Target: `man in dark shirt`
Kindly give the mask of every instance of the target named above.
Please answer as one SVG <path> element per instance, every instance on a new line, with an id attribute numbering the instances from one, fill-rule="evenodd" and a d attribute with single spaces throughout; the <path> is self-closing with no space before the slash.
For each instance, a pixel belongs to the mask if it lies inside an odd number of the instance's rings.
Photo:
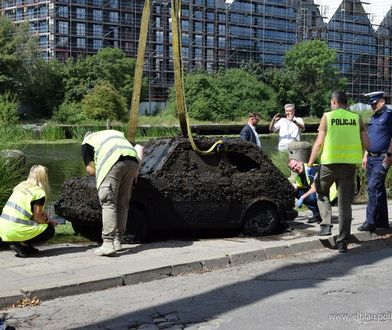
<path id="1" fill-rule="evenodd" d="M 380 91 L 367 94 L 371 106 L 374 113 L 370 120 L 368 126 L 369 146 L 363 157 L 362 168 L 367 169 L 368 183 L 368 204 L 366 214 L 366 222 L 357 229 L 363 231 L 374 232 L 376 228 L 389 228 L 387 200 L 385 181 L 388 170 L 392 163 L 392 110 L 387 108 L 385 104 L 384 92 Z"/>
<path id="2" fill-rule="evenodd" d="M 259 113 L 255 112 L 256 113 L 250 113 L 248 117 L 248 123 L 242 129 L 240 133 L 240 138 L 242 139 L 250 142 L 257 145 L 261 149 L 261 145 L 260 140 L 257 133 L 256 128 L 257 125 L 260 120 L 260 116 Z"/>

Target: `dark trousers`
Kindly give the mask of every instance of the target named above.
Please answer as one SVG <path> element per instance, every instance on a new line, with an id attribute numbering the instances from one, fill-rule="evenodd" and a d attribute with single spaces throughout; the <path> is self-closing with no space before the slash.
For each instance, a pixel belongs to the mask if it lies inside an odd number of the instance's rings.
<path id="1" fill-rule="evenodd" d="M 48 224 L 48 225 L 44 232 L 43 232 L 37 236 L 29 240 L 25 241 L 25 243 L 31 244 L 35 244 L 47 241 L 53 237 L 55 233 L 55 231 L 54 227 L 50 224 Z"/>
<path id="2" fill-rule="evenodd" d="M 321 225 L 332 225 L 332 209 L 331 202 L 329 199 L 330 188 L 335 181 L 338 189 L 338 203 L 339 225 L 339 235 L 336 242 L 344 241 L 347 242 L 350 237 L 351 228 L 352 212 L 351 204 L 354 194 L 354 177 L 356 169 L 354 164 L 325 164 L 320 166 L 319 174 L 315 180 L 316 189 L 318 196 L 318 204 L 322 221 Z"/>
<path id="3" fill-rule="evenodd" d="M 367 166 L 368 186 L 368 202 L 366 214 L 366 220 L 368 224 L 382 227 L 388 225 L 388 214 L 387 197 L 385 185 L 385 181 L 388 170 L 383 168 L 382 163 L 385 156 L 373 157 L 368 156 Z"/>
<path id="4" fill-rule="evenodd" d="M 318 217 L 319 215 L 319 209 L 317 203 L 317 194 L 315 193 L 313 193 L 308 196 L 308 197 L 304 199 L 303 204 L 312 212 L 315 217 Z M 298 199 L 308 191 L 307 189 L 298 189 L 295 193 L 295 198 L 297 198 Z"/>

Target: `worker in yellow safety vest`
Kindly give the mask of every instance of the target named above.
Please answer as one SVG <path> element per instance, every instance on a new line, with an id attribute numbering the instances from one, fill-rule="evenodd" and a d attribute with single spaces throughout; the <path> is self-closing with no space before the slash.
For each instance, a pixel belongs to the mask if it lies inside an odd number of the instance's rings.
<path id="1" fill-rule="evenodd" d="M 318 204 L 322 221 L 319 236 L 324 236 L 331 235 L 332 221 L 332 213 L 331 202 L 329 198 L 330 187 L 336 182 L 338 194 L 339 234 L 337 240 L 337 249 L 343 253 L 347 251 L 347 243 L 350 237 L 351 228 L 352 212 L 351 204 L 354 194 L 354 178 L 357 165 L 361 164 L 363 151 L 368 146 L 368 138 L 365 126 L 358 114 L 351 112 L 347 109 L 347 95 L 343 92 L 337 91 L 332 93 L 331 100 L 331 107 L 332 111 L 324 113 L 320 123 L 318 135 L 313 147 L 310 158 L 307 166 L 312 167 L 320 153 L 320 169 L 315 181 L 315 185 L 318 197 Z"/>
<path id="2" fill-rule="evenodd" d="M 296 206 L 300 208 L 304 205 L 312 212 L 312 217 L 306 222 L 311 223 L 315 222 L 320 223 L 321 219 L 317 202 L 317 197 L 316 190 L 314 182 L 314 178 L 319 170 L 319 165 L 315 165 L 311 168 L 308 167 L 307 164 L 298 159 L 290 158 L 288 161 L 288 166 L 292 172 L 296 173 L 294 179 L 293 186 L 295 190 L 295 197 L 297 200 Z M 336 200 L 337 194 L 335 183 L 331 188 L 330 195 L 330 199 L 332 202 Z"/>
<path id="3" fill-rule="evenodd" d="M 58 223 L 48 218 L 48 216 L 44 211 L 45 203 L 49 193 L 49 188 L 47 168 L 41 165 L 33 165 L 30 170 L 27 180 L 22 182 L 15 187 L 11 195 L 3 209 L 0 219 L 0 237 L 3 242 L 8 242 L 9 246 L 16 252 L 16 256 L 24 258 L 39 252 L 33 245 L 34 244 L 46 241 L 53 237 L 55 232 L 54 227 Z"/>
<path id="4" fill-rule="evenodd" d="M 111 256 L 122 249 L 121 240 L 126 228 L 129 205 L 131 198 L 132 186 L 137 177 L 143 156 L 143 147 L 139 145 L 134 146 L 125 138 L 123 133 L 115 130 L 105 130 L 86 134 L 82 144 L 82 154 L 86 169 L 88 174 L 96 177 L 96 186 L 98 190 L 98 195 L 102 209 L 102 224 L 103 222 L 102 235 L 103 243 L 101 247 L 95 251 L 95 254 L 101 256 Z"/>

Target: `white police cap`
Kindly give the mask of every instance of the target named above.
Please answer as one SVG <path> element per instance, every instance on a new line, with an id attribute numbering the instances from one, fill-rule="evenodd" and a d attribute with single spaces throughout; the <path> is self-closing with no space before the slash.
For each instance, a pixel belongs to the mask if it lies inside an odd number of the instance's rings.
<path id="1" fill-rule="evenodd" d="M 372 92 L 364 95 L 370 98 L 369 99 L 368 103 L 371 105 L 377 102 L 379 99 L 384 97 L 384 91 L 375 91 L 377 92 Z"/>

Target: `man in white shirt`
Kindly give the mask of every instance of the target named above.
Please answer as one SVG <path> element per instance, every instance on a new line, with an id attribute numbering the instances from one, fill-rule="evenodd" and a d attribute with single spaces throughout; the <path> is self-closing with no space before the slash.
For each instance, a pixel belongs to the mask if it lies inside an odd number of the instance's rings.
<path id="1" fill-rule="evenodd" d="M 276 114 L 272 119 L 269 128 L 270 131 L 273 132 L 279 131 L 279 140 L 278 147 L 279 151 L 287 151 L 288 147 L 291 142 L 300 140 L 300 132 L 305 130 L 305 126 L 302 118 L 298 117 L 295 117 L 295 108 L 294 104 L 287 104 L 284 106 L 285 114 L 284 118 L 281 114 Z"/>
<path id="2" fill-rule="evenodd" d="M 255 144 L 261 149 L 261 145 L 259 137 L 256 131 L 256 127 L 259 121 L 260 121 L 260 117 L 259 113 L 255 112 L 256 113 L 250 113 L 248 117 L 248 123 L 242 129 L 240 133 L 240 138 Z"/>

